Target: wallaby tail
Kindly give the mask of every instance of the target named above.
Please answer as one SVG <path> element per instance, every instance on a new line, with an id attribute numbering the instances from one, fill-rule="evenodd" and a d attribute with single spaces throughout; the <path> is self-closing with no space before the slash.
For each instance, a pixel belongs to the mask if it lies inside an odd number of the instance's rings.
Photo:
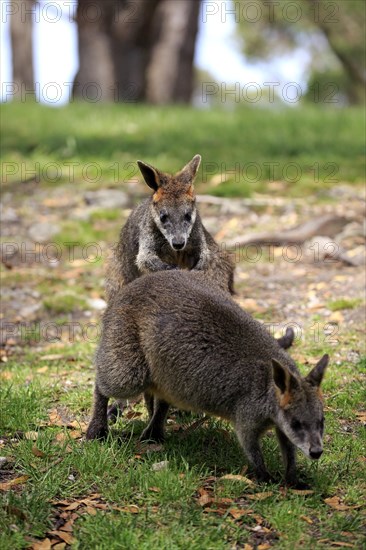
<path id="1" fill-rule="evenodd" d="M 278 339 L 277 340 L 277 341 L 279 345 L 282 349 L 287 349 L 291 347 L 293 343 L 295 336 L 294 330 L 290 327 L 287 327 L 285 335 Z"/>

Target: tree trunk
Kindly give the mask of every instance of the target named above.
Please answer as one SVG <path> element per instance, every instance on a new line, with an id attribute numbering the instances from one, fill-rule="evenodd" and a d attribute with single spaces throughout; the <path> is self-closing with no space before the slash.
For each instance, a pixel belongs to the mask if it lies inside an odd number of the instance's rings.
<path id="1" fill-rule="evenodd" d="M 122 6 L 112 24 L 112 54 L 117 84 L 116 96 L 118 101 L 127 102 L 141 101 L 145 100 L 146 84 L 146 73 L 150 58 L 151 50 L 154 40 L 152 29 L 152 23 L 156 9 L 161 0 L 134 0 Z"/>
<path id="2" fill-rule="evenodd" d="M 113 101 L 115 97 L 115 78 L 111 52 L 110 28 L 120 0 L 79 0 L 76 19 L 78 27 L 79 68 L 74 80 L 73 89 L 73 96 L 94 102 L 99 101 Z"/>
<path id="3" fill-rule="evenodd" d="M 34 6 L 34 0 L 12 0 L 11 5 L 12 11 L 11 13 L 10 24 L 12 55 L 14 91 L 14 97 L 19 99 L 23 97 L 26 92 L 34 93 L 33 51 L 32 46 L 32 34 L 33 20 L 32 9 Z"/>
<path id="4" fill-rule="evenodd" d="M 152 52 L 151 58 L 147 73 L 147 100 L 156 104 L 161 104 L 190 101 L 193 88 L 193 63 L 198 25 L 198 15 L 200 7 L 200 0 L 163 0 L 155 13 L 154 30 L 158 37 Z"/>

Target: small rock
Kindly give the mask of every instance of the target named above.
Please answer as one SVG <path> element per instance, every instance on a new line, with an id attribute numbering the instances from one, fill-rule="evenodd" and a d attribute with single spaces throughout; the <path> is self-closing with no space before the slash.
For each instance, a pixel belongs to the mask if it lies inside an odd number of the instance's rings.
<path id="1" fill-rule="evenodd" d="M 163 461 L 152 464 L 152 468 L 151 466 L 152 471 L 161 471 L 167 469 L 169 463 L 170 462 L 166 460 L 164 461 Z"/>
<path id="2" fill-rule="evenodd" d="M 19 218 L 16 212 L 13 208 L 9 207 L 3 207 L 3 205 L 0 205 L 0 213 L 1 221 L 5 223 L 15 223 L 19 222 Z"/>
<path id="3" fill-rule="evenodd" d="M 71 481 L 75 481 L 75 478 L 73 474 L 70 474 L 68 477 L 69 480 Z"/>
<path id="4" fill-rule="evenodd" d="M 33 241 L 43 243 L 48 241 L 55 235 L 60 232 L 60 227 L 56 224 L 51 223 L 47 222 L 41 222 L 37 223 L 30 227 L 28 232 Z"/>
<path id="5" fill-rule="evenodd" d="M 111 189 L 104 189 L 96 191 L 89 191 L 84 194 L 84 199 L 86 204 L 98 206 L 100 208 L 124 208 L 128 206 L 129 200 L 128 196 L 125 192 L 117 190 Z"/>
<path id="6" fill-rule="evenodd" d="M 6 463 L 7 465 L 8 460 L 7 457 L 0 457 L 0 468 L 4 466 Z"/>
<path id="7" fill-rule="evenodd" d="M 28 306 L 23 307 L 19 312 L 19 315 L 24 318 L 29 318 L 33 316 L 41 307 L 41 305 L 40 303 L 36 303 Z"/>
<path id="8" fill-rule="evenodd" d="M 105 300 L 98 298 L 91 298 L 87 300 L 88 304 L 92 309 L 99 310 L 103 310 L 106 308 L 107 304 Z"/>

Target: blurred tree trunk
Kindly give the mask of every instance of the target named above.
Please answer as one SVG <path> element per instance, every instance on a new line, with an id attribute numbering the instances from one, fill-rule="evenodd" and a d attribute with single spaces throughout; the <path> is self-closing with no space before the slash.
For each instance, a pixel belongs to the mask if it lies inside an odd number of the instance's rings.
<path id="1" fill-rule="evenodd" d="M 190 102 L 193 85 L 193 59 L 198 26 L 198 14 L 201 0 L 79 0 L 77 11 L 79 50 L 79 69 L 74 81 L 74 95 L 89 100 L 94 89 L 94 96 L 98 92 L 101 100 L 129 102 L 146 100 L 155 103 Z"/>
<path id="2" fill-rule="evenodd" d="M 196 39 L 198 30 L 198 16 L 200 8 L 200 0 L 164 0 L 158 8 L 155 17 L 154 28 L 157 38 L 151 54 L 151 58 L 147 74 L 147 100 L 153 103 L 161 104 L 190 101 L 193 88 L 193 65 Z"/>
<path id="3" fill-rule="evenodd" d="M 119 11 L 113 22 L 112 29 L 112 54 L 116 79 L 116 100 L 125 102 L 146 100 L 146 73 L 151 55 L 151 49 L 154 43 L 154 36 L 152 32 L 152 23 L 157 7 L 161 0 L 134 0 L 125 4 Z"/>
<path id="4" fill-rule="evenodd" d="M 73 96 L 92 101 L 112 101 L 114 97 L 114 84 L 115 80 L 113 64 L 111 56 L 110 29 L 119 0 L 79 0 L 77 10 L 76 20 L 78 29 L 79 68 L 73 83 Z"/>
<path id="5" fill-rule="evenodd" d="M 32 43 L 32 34 L 33 22 L 32 9 L 34 6 L 34 0 L 11 0 L 11 9 L 12 9 L 10 21 L 11 44 L 12 50 L 13 80 L 15 86 L 14 97 L 18 98 L 23 97 L 24 92 L 34 92 L 33 52 Z"/>

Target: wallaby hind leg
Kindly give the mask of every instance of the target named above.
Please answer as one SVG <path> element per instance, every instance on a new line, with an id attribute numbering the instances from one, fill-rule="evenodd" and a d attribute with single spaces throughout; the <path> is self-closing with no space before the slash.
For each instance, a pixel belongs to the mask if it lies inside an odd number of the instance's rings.
<path id="1" fill-rule="evenodd" d="M 164 426 L 166 418 L 169 408 L 169 404 L 164 401 L 159 399 L 155 399 L 154 405 L 153 414 L 148 425 L 143 432 L 140 438 L 141 440 L 145 440 L 164 441 Z"/>
<path id="2" fill-rule="evenodd" d="M 280 337 L 277 341 L 279 345 L 282 349 L 287 349 L 291 347 L 294 341 L 295 335 L 294 330 L 290 327 L 288 327 L 284 336 Z"/>
<path id="3" fill-rule="evenodd" d="M 271 481 L 271 477 L 266 468 L 259 442 L 259 439 L 261 434 L 261 430 L 255 429 L 248 427 L 243 427 L 240 425 L 236 427 L 236 432 L 240 443 L 245 453 L 249 463 L 258 481 L 269 482 Z"/>
<path id="4" fill-rule="evenodd" d="M 99 390 L 96 383 L 94 393 L 94 402 L 93 413 L 92 418 L 89 424 L 86 435 L 86 439 L 90 440 L 93 439 L 103 439 L 107 436 L 108 430 L 107 412 L 108 402 L 108 398 L 103 395 Z"/>

